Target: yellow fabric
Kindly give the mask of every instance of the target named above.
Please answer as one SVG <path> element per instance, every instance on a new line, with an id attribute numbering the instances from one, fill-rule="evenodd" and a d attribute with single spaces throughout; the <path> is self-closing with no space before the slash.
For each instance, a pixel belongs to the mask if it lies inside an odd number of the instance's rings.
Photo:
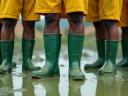
<path id="1" fill-rule="evenodd" d="M 128 0 L 124 0 L 123 3 L 122 10 L 121 17 L 120 21 L 118 25 L 122 27 L 128 27 Z"/>
<path id="2" fill-rule="evenodd" d="M 76 11 L 83 12 L 85 14 L 87 14 L 88 2 L 88 0 L 36 0 L 36 3 L 35 12 L 40 14 L 49 13 L 62 13 L 63 8 L 65 11 L 65 13 L 78 12 Z"/>
<path id="3" fill-rule="evenodd" d="M 33 0 L 1 0 L 0 7 L 1 5 L 0 9 L 1 15 L 0 13 L 0 18 L 7 18 L 18 19 L 21 13 L 21 15 L 23 20 L 26 21 L 32 21 L 39 20 L 39 15 L 35 14 L 35 2 L 37 1 Z"/>
<path id="4" fill-rule="evenodd" d="M 89 0 L 88 3 L 88 14 L 86 20 L 91 22 L 95 22 L 96 21 L 108 19 L 109 20 L 115 20 L 119 21 L 120 19 L 121 12 L 122 8 L 122 0 Z"/>

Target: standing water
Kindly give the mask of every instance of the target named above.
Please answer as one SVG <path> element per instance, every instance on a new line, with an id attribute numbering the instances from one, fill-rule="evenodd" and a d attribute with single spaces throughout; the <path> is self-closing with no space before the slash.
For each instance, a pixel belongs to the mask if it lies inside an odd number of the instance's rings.
<path id="1" fill-rule="evenodd" d="M 51 78 L 46 77 L 42 79 L 33 79 L 31 78 L 31 74 L 30 72 L 26 73 L 22 73 L 22 67 L 20 59 L 19 62 L 16 62 L 17 66 L 13 68 L 13 70 L 12 74 L 0 75 L 0 96 L 128 96 L 128 90 L 127 92 L 128 86 L 128 68 L 118 69 L 116 75 L 98 76 L 97 73 L 97 69 L 93 70 L 88 70 L 84 71 L 84 65 L 88 63 L 91 63 L 96 60 L 97 57 L 95 52 L 93 52 L 89 50 L 83 50 L 82 63 L 81 61 L 82 65 L 81 68 L 84 73 L 86 78 L 85 81 L 74 81 L 68 77 L 68 56 L 66 50 L 63 50 L 66 48 L 62 49 L 60 57 L 60 76 L 51 77 Z M 44 53 L 37 52 L 33 57 L 35 66 L 43 66 L 44 64 L 45 58 Z M 14 58 L 18 59 L 16 54 Z M 35 59 L 38 58 L 39 60 Z"/>

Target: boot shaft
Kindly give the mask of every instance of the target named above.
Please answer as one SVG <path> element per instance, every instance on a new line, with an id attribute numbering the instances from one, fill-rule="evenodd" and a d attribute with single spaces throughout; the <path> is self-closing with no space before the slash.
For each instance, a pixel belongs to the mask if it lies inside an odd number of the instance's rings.
<path id="1" fill-rule="evenodd" d="M 126 58 L 128 57 L 128 53 L 127 55 L 128 51 L 128 40 L 123 40 L 121 41 L 122 51 L 123 57 Z"/>
<path id="2" fill-rule="evenodd" d="M 106 59 L 105 57 L 106 61 L 111 61 L 114 65 L 116 61 L 117 50 L 118 46 L 118 41 L 112 41 L 108 40 L 110 41 L 106 40 L 106 42 L 105 46 L 106 44 L 105 48 L 106 50 L 105 51 L 105 55 Z"/>
<path id="3" fill-rule="evenodd" d="M 33 53 L 34 46 L 35 44 L 35 40 L 23 39 L 22 40 L 22 50 L 23 60 L 23 64 L 27 62 L 29 59 L 31 61 Z"/>
<path id="4" fill-rule="evenodd" d="M 14 41 L 1 41 L 1 49 L 2 57 L 2 61 L 6 61 L 5 60 L 10 64 L 12 63 L 13 52 L 14 46 Z"/>
<path id="5" fill-rule="evenodd" d="M 59 34 L 44 34 L 44 48 L 45 50 L 46 62 L 49 62 L 53 64 L 54 65 L 58 65 L 59 56 L 61 47 L 61 35 Z"/>
<path id="6" fill-rule="evenodd" d="M 82 52 L 83 47 L 84 39 L 85 36 L 83 35 L 69 34 L 68 37 L 68 47 L 69 61 L 69 66 L 70 68 L 77 67 L 75 68 L 80 68 L 80 64 Z"/>
<path id="7" fill-rule="evenodd" d="M 105 58 L 105 40 L 96 40 L 97 49 L 98 53 L 98 58 L 100 58 L 104 60 Z"/>

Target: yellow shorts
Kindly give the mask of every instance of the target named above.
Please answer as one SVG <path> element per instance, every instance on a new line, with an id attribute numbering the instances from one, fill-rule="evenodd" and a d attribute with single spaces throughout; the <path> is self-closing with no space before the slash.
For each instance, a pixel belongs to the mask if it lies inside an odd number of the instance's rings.
<path id="1" fill-rule="evenodd" d="M 21 15 L 23 20 L 26 21 L 34 21 L 39 20 L 39 18 L 40 16 L 36 14 L 35 13 L 35 2 L 37 1 L 33 0 L 1 0 L 0 7 L 1 5 L 0 9 L 1 15 L 0 13 L 0 18 L 7 18 L 18 19 L 21 13 Z"/>
<path id="2" fill-rule="evenodd" d="M 40 14 L 49 13 L 62 13 L 63 8 L 65 11 L 65 13 L 78 12 L 84 12 L 82 13 L 87 14 L 88 2 L 88 0 L 36 0 L 36 3 L 35 12 Z"/>
<path id="3" fill-rule="evenodd" d="M 122 0 L 89 0 L 88 5 L 88 14 L 86 20 L 92 22 L 98 21 L 101 20 L 107 20 L 105 19 L 111 20 L 115 20 L 119 21 L 120 19 L 121 12 L 122 8 Z"/>
<path id="4" fill-rule="evenodd" d="M 128 0 L 124 0 L 123 3 L 122 10 L 121 17 L 120 21 L 118 25 L 121 27 L 128 27 Z"/>

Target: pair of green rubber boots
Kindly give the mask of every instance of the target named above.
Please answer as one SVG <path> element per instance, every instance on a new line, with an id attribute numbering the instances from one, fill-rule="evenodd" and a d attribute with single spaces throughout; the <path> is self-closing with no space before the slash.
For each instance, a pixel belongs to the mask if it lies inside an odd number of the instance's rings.
<path id="1" fill-rule="evenodd" d="M 116 69 L 116 56 L 118 44 L 118 41 L 114 41 L 108 40 L 104 41 L 106 40 L 98 40 L 96 41 L 98 53 L 98 60 L 92 64 L 89 64 L 85 65 L 85 69 L 88 68 L 100 68 L 98 71 L 99 74 L 111 73 L 115 73 Z"/>
<path id="2" fill-rule="evenodd" d="M 43 68 L 37 71 L 33 71 L 32 73 L 32 77 L 35 78 L 40 78 L 50 76 L 52 76 L 56 74 L 60 75 L 59 74 L 59 66 L 58 64 L 60 51 L 61 45 L 61 35 L 57 34 L 44 34 L 44 44 L 46 60 L 45 65 L 42 67 Z M 84 39 L 84 35 L 69 34 L 68 37 L 68 46 L 69 62 L 69 73 L 70 77 L 72 77 L 74 79 L 82 79 L 82 80 L 84 79 L 84 75 L 81 70 L 80 67 L 81 56 L 82 52 Z"/>
<path id="3" fill-rule="evenodd" d="M 0 68 L 0 74 L 10 73 L 12 70 L 12 61 L 13 53 L 14 45 L 14 41 L 1 41 L 1 56 L 2 58 Z M 22 42 L 22 47 L 23 61 L 22 69 L 25 71 L 36 70 L 37 68 L 33 66 L 32 62 L 31 62 L 33 51 L 35 40 L 33 40 L 23 39 Z"/>

